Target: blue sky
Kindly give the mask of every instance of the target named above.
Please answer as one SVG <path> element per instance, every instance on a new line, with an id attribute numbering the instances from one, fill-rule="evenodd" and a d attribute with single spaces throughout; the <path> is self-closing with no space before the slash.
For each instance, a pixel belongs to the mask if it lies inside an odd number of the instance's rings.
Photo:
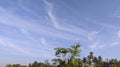
<path id="1" fill-rule="evenodd" d="M 10 63 L 14 63 L 27 64 L 36 60 L 39 61 L 43 61 L 47 59 L 51 60 L 51 59 L 55 57 L 54 54 L 54 48 L 57 47 L 68 47 L 77 43 L 81 43 L 81 51 L 82 49 L 81 57 L 86 56 L 88 55 L 90 51 L 94 52 L 96 56 L 100 55 L 104 58 L 116 58 L 120 59 L 120 54 L 118 53 L 120 46 L 120 26 L 119 28 L 120 22 L 120 1 L 118 0 L 66 0 L 16 0 L 0 0 L 0 61 L 0 65 L 4 65 Z"/>

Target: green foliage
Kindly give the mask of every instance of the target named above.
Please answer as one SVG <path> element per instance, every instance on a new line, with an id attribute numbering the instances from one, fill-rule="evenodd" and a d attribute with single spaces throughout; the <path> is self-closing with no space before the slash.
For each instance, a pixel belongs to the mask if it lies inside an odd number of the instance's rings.
<path id="1" fill-rule="evenodd" d="M 80 65 L 78 63 L 80 63 L 80 59 L 78 60 L 79 57 L 80 56 L 80 52 L 82 51 L 79 49 L 80 48 L 80 45 L 78 44 L 71 46 L 70 48 L 61 48 L 61 47 L 55 48 L 55 55 L 56 55 L 57 59 L 56 59 L 58 64 L 57 66 L 59 67 L 60 66 L 60 67 L 80 67 Z M 79 61 L 79 62 L 78 62 Z M 81 62 L 82 63 L 82 62 Z"/>
<path id="2" fill-rule="evenodd" d="M 34 63 L 30 63 L 28 66 L 17 64 L 7 64 L 6 67 L 120 67 L 120 60 L 114 59 L 112 59 L 108 60 L 108 59 L 105 61 L 104 62 L 101 56 L 96 57 L 98 56 L 94 56 L 94 53 L 92 52 L 90 52 L 88 56 L 83 58 L 84 59 L 80 59 L 80 52 L 81 54 L 80 45 L 78 44 L 71 46 L 68 48 L 59 47 L 55 48 L 55 54 L 56 58 L 51 61 L 54 63 L 50 64 L 48 60 L 44 60 L 46 61 L 44 63 L 35 61 Z"/>
<path id="3" fill-rule="evenodd" d="M 5 66 L 8 67 L 28 67 L 23 65 L 17 64 L 9 64 Z"/>

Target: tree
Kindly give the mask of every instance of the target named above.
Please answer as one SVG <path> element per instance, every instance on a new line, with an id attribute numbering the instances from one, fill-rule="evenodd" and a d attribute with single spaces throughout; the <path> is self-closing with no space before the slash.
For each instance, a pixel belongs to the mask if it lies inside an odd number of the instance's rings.
<path id="1" fill-rule="evenodd" d="M 45 60 L 45 67 L 49 67 L 50 65 L 49 61 L 47 60 Z"/>
<path id="2" fill-rule="evenodd" d="M 16 67 L 21 67 L 21 65 L 20 64 L 16 64 Z"/>
<path id="3" fill-rule="evenodd" d="M 94 58 L 93 53 L 94 52 L 90 52 L 88 56 L 88 61 L 89 65 L 91 65 L 93 60 L 93 56 Z"/>
<path id="4" fill-rule="evenodd" d="M 6 67 L 13 67 L 13 65 L 11 64 L 7 64 Z"/>
<path id="5" fill-rule="evenodd" d="M 94 56 L 93 57 L 93 52 L 90 52 L 88 56 L 88 59 L 92 60 Z"/>
<path id="6" fill-rule="evenodd" d="M 95 56 L 93 59 L 94 64 L 95 63 L 99 62 L 98 61 L 98 60 Z"/>
<path id="7" fill-rule="evenodd" d="M 80 49 L 79 50 L 80 46 L 81 45 L 78 44 L 74 45 L 69 48 L 60 48 L 62 47 L 55 48 L 55 54 L 57 58 L 58 59 L 53 59 L 58 62 L 58 67 L 60 66 L 61 67 L 66 67 L 64 66 L 68 67 L 67 66 L 71 67 L 69 66 L 75 67 L 76 65 L 75 61 L 76 61 L 77 58 L 79 58 L 81 50 Z"/>
<path id="8" fill-rule="evenodd" d="M 71 48 L 69 48 L 71 55 L 70 60 L 72 60 L 76 58 L 74 57 L 79 57 L 80 55 L 81 50 L 79 49 L 80 47 L 80 45 L 78 44 L 76 45 L 71 46 Z"/>
<path id="9" fill-rule="evenodd" d="M 38 62 L 36 60 L 32 65 L 32 67 L 38 67 Z"/>
<path id="10" fill-rule="evenodd" d="M 28 67 L 32 67 L 32 65 L 33 64 L 29 63 Z"/>
<path id="11" fill-rule="evenodd" d="M 97 67 L 102 67 L 103 65 L 102 61 L 102 57 L 100 56 L 98 56 L 97 61 L 98 62 L 94 65 Z M 107 64 L 107 66 L 108 66 L 108 65 Z"/>
<path id="12" fill-rule="evenodd" d="M 98 56 L 98 60 L 101 64 L 102 60 L 102 57 L 100 56 Z"/>

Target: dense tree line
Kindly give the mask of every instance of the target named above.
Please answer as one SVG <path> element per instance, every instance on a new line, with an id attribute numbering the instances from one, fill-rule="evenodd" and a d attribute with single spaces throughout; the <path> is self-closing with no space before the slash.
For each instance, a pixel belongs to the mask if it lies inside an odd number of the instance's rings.
<path id="1" fill-rule="evenodd" d="M 96 57 L 97 56 L 94 56 L 93 52 L 90 52 L 89 55 L 81 59 L 80 57 L 81 49 L 80 51 L 80 46 L 81 45 L 78 44 L 74 45 L 68 48 L 61 47 L 55 48 L 55 54 L 56 58 L 52 60 L 52 63 L 48 63 L 50 62 L 47 60 L 43 63 L 44 62 L 39 62 L 35 61 L 34 63 L 31 63 L 28 65 L 27 66 L 18 64 L 7 64 L 6 67 L 120 67 L 120 60 L 114 59 L 107 60 L 109 59 L 103 60 L 104 59 L 100 56 Z"/>

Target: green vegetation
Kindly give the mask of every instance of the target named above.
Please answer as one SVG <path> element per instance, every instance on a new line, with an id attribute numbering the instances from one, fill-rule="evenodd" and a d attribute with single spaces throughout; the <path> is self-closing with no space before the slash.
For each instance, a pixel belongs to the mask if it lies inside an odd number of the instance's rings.
<path id="1" fill-rule="evenodd" d="M 105 61 L 104 62 L 101 56 L 95 57 L 97 56 L 94 56 L 93 52 L 90 52 L 88 56 L 87 56 L 82 59 L 80 57 L 81 49 L 80 51 L 80 46 L 81 45 L 77 44 L 75 45 L 74 45 L 68 48 L 64 48 L 60 47 L 53 49 L 55 50 L 55 54 L 56 58 L 52 60 L 52 61 L 51 65 L 47 59 L 44 63 L 35 61 L 34 63 L 30 63 L 28 66 L 24 66 L 19 64 L 9 64 L 5 66 L 7 67 L 120 67 L 120 60 L 114 59 L 112 59 L 108 60 L 108 59 Z"/>

